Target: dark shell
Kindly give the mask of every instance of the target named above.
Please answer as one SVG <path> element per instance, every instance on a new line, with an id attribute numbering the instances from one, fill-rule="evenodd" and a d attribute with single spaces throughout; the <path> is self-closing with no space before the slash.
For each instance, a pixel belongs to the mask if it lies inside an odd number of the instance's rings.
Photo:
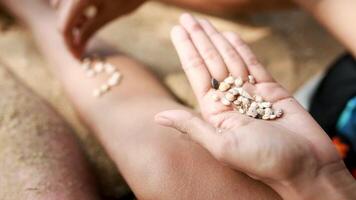
<path id="1" fill-rule="evenodd" d="M 211 83 L 212 88 L 217 89 L 218 89 L 220 84 L 219 81 L 215 80 L 217 79 L 212 78 Z"/>

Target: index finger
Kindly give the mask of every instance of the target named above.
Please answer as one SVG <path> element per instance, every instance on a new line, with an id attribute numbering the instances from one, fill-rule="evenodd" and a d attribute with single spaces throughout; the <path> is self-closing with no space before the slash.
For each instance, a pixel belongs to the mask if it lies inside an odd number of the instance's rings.
<path id="1" fill-rule="evenodd" d="M 193 89 L 193 90 L 199 101 L 206 95 L 211 88 L 210 81 L 211 83 L 211 76 L 207 68 L 203 59 L 198 52 L 195 47 L 188 34 L 184 28 L 180 26 L 176 26 L 172 29 L 171 36 L 172 40 L 175 47 L 177 51 L 184 70 Z"/>

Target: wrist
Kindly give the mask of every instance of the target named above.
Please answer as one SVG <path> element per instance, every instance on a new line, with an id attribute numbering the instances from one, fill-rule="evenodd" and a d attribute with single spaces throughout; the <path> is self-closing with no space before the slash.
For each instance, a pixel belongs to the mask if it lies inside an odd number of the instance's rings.
<path id="1" fill-rule="evenodd" d="M 312 173 L 293 178 L 294 179 L 270 185 L 282 196 L 283 199 L 288 200 L 299 200 L 297 199 L 310 200 L 320 199 L 327 200 L 337 199 L 341 200 L 356 199 L 356 183 L 354 179 L 348 171 L 342 161 L 333 163 L 327 165 L 318 170 L 317 173 Z"/>

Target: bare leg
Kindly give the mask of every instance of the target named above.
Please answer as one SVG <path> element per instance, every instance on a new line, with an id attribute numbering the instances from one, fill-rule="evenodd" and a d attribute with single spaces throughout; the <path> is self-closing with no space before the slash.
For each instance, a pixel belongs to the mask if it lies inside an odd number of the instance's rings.
<path id="1" fill-rule="evenodd" d="M 11 73 L 5 69 L 4 65 L 0 64 L 0 91 L 1 95 L 0 108 L 0 199 L 4 200 L 21 199 L 55 200 L 98 199 L 95 187 L 84 156 L 75 140 L 74 135 L 71 130 L 55 111 L 50 108 L 47 104 L 19 82 Z"/>
<path id="2" fill-rule="evenodd" d="M 99 100 L 91 97 L 91 89 L 100 84 L 96 80 L 85 78 L 78 62 L 66 50 L 64 44 L 55 29 L 55 21 L 52 14 L 44 7 L 38 6 L 39 11 L 34 13 L 41 13 L 41 20 L 33 13 L 26 14 L 25 9 L 21 13 L 27 15 L 27 23 L 31 29 L 46 57 L 52 62 L 53 70 L 62 82 L 69 96 L 76 106 L 81 116 L 88 126 L 95 130 L 96 134 L 139 199 L 267 199 L 275 199 L 279 198 L 271 189 L 260 183 L 251 179 L 243 174 L 223 166 L 214 159 L 202 148 L 183 137 L 176 131 L 157 126 L 153 121 L 153 116 L 158 112 L 166 109 L 179 108 L 188 109 L 178 104 L 151 74 L 141 65 L 125 56 L 117 54 L 107 57 L 110 62 L 119 67 L 125 78 L 121 85 Z"/>

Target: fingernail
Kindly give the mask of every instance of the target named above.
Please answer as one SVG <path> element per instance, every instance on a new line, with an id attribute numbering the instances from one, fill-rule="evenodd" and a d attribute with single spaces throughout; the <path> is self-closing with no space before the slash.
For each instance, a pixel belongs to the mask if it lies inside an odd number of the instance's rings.
<path id="1" fill-rule="evenodd" d="M 165 117 L 161 116 L 156 116 L 155 118 L 155 122 L 161 125 L 166 126 L 171 126 L 173 123 L 171 120 Z"/>

